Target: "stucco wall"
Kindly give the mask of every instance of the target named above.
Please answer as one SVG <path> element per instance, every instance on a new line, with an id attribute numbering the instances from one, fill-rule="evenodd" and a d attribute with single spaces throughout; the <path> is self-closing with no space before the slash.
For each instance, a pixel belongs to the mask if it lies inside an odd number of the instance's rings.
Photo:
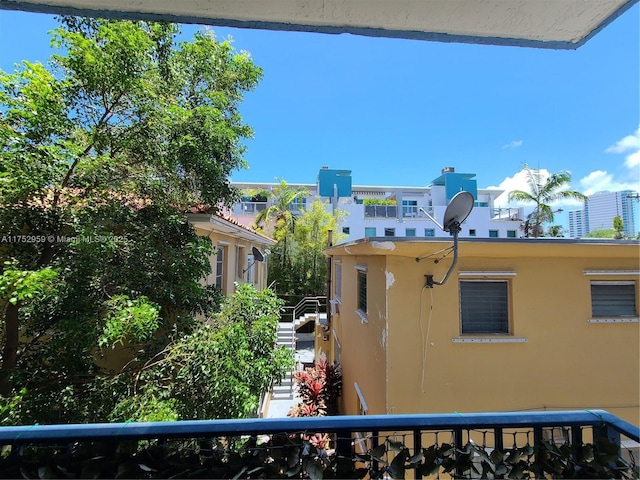
<path id="1" fill-rule="evenodd" d="M 341 347 L 343 378 L 343 391 L 340 408 L 341 414 L 358 414 L 358 398 L 354 384 L 357 383 L 365 399 L 369 414 L 386 414 L 386 339 L 387 317 L 384 285 L 373 282 L 367 285 L 367 323 L 355 313 L 357 309 L 357 266 L 366 268 L 368 279 L 384 276 L 385 257 L 356 256 L 344 258 L 342 264 L 342 303 L 340 307 L 341 313 L 338 326 L 338 334 Z"/>
<path id="2" fill-rule="evenodd" d="M 638 424 L 640 345 L 640 323 L 588 323 L 591 316 L 590 281 L 595 280 L 635 280 L 636 305 L 639 297 L 637 275 L 585 275 L 585 270 L 638 271 L 640 249 L 635 245 L 616 247 L 596 245 L 567 250 L 567 245 L 513 245 L 487 242 L 486 245 L 461 245 L 461 256 L 457 267 L 445 285 L 424 290 L 425 274 L 434 274 L 437 281 L 442 278 L 450 262 L 449 257 L 436 266 L 431 258 L 417 262 L 409 255 L 392 255 L 367 258 L 378 267 L 369 269 L 369 288 L 386 297 L 388 324 L 385 348 L 387 363 L 387 412 L 394 413 L 582 409 L 604 409 L 633 423 Z M 509 313 L 511 326 L 509 335 L 460 336 L 459 272 L 503 271 L 511 274 L 503 276 L 509 283 Z M 357 352 L 369 352 L 373 358 L 382 353 L 379 335 L 358 335 Z M 359 370 L 367 367 L 352 359 L 352 350 L 346 350 L 343 343 L 343 364 L 353 377 L 362 375 Z M 517 340 L 517 343 L 453 343 L 468 338 Z M 353 282 L 345 277 L 342 285 Z M 383 303 L 376 293 L 375 302 Z M 352 321 L 343 316 L 343 323 Z"/>

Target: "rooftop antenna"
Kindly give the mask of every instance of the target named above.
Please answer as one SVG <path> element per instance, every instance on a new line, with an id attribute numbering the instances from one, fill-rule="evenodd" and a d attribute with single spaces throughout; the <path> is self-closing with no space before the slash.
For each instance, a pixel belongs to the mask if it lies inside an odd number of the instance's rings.
<path id="1" fill-rule="evenodd" d="M 460 191 L 451 199 L 445 211 L 442 225 L 437 222 L 433 217 L 423 210 L 424 213 L 437 225 L 444 231 L 453 234 L 454 242 L 452 249 L 454 255 L 452 263 L 444 278 L 440 281 L 435 281 L 432 275 L 425 275 L 426 279 L 426 286 L 432 289 L 434 285 L 444 285 L 457 263 L 458 255 L 458 235 L 461 230 L 461 225 L 468 216 L 473 208 L 474 204 L 474 197 L 470 192 Z M 418 263 L 422 258 L 415 258 Z"/>
<path id="2" fill-rule="evenodd" d="M 264 254 L 257 248 L 254 245 L 252 248 L 252 252 L 254 260 L 253 261 L 247 268 L 243 270 L 243 276 L 255 263 L 256 262 L 262 262 L 264 261 L 266 256 L 271 253 L 270 251 L 266 249 Z"/>

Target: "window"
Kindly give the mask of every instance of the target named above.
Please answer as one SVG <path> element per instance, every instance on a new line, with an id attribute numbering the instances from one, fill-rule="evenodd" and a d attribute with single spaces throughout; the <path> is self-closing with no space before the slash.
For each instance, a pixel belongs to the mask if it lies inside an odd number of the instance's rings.
<path id="1" fill-rule="evenodd" d="M 335 280 L 334 283 L 334 295 L 336 299 L 341 299 L 342 272 L 342 267 L 341 263 L 336 262 L 334 265 Z"/>
<path id="2" fill-rule="evenodd" d="M 609 316 L 613 317 L 630 316 L 637 317 L 635 287 L 635 282 L 629 281 L 616 282 L 612 281 L 607 282 L 591 281 L 591 293 L 592 315 L 595 317 L 600 317 Z"/>
<path id="3" fill-rule="evenodd" d="M 252 254 L 248 254 L 250 255 L 247 255 L 247 272 L 246 270 L 247 278 L 247 282 L 249 283 L 253 283 L 254 271 L 254 257 Z"/>
<path id="4" fill-rule="evenodd" d="M 367 311 L 367 274 L 366 270 L 360 270 L 359 268 L 357 277 L 358 281 L 358 308 L 361 312 L 366 313 Z"/>
<path id="5" fill-rule="evenodd" d="M 508 300 L 508 282 L 504 280 L 486 281 L 471 281 L 460 281 L 461 334 L 509 334 Z"/>
<path id="6" fill-rule="evenodd" d="M 470 229 L 469 232 L 469 236 L 474 237 L 476 236 L 476 229 Z"/>
<path id="7" fill-rule="evenodd" d="M 498 238 L 499 236 L 498 230 L 489 230 L 489 237 L 492 238 Z"/>
<path id="8" fill-rule="evenodd" d="M 350 233 L 350 227 L 343 227 L 342 230 L 343 233 L 349 235 Z"/>
<path id="9" fill-rule="evenodd" d="M 405 236 L 408 237 L 415 237 L 416 235 L 416 229 L 414 228 L 407 228 L 405 231 Z"/>
<path id="10" fill-rule="evenodd" d="M 516 230 L 507 230 L 507 238 L 516 238 Z"/>
<path id="11" fill-rule="evenodd" d="M 376 235 L 376 228 L 374 227 L 366 227 L 365 230 L 365 237 L 375 237 Z"/>
<path id="12" fill-rule="evenodd" d="M 384 236 L 387 237 L 394 237 L 395 235 L 395 228 L 385 228 L 384 231 Z"/>
<path id="13" fill-rule="evenodd" d="M 416 217 L 417 215 L 418 209 L 417 204 L 417 200 L 403 200 L 402 205 L 403 217 Z"/>
<path id="14" fill-rule="evenodd" d="M 434 237 L 435 235 L 435 229 L 427 228 L 425 230 L 425 237 Z"/>
<path id="15" fill-rule="evenodd" d="M 224 261 L 224 247 L 218 246 L 217 249 L 216 258 L 215 281 L 215 285 L 222 290 L 223 288 L 223 283 Z"/>
<path id="16" fill-rule="evenodd" d="M 244 266 L 245 252 L 245 248 L 241 246 L 238 246 L 236 257 L 237 265 L 237 277 L 238 277 L 242 278 L 244 274 Z"/>

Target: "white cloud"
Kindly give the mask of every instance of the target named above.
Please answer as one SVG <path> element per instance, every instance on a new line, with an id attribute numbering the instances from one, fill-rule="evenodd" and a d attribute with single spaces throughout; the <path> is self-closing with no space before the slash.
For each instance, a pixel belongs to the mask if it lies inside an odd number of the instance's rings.
<path id="1" fill-rule="evenodd" d="M 509 143 L 502 146 L 503 149 L 512 148 L 517 148 L 523 145 L 523 141 L 521 140 L 514 140 Z"/>
<path id="2" fill-rule="evenodd" d="M 533 204 L 528 204 L 516 202 L 509 202 L 508 199 L 509 192 L 517 190 L 529 191 L 528 176 L 526 170 L 523 169 L 515 174 L 513 177 L 507 177 L 497 186 L 487 187 L 490 189 L 499 189 L 505 191 L 494 201 L 495 207 L 509 207 L 513 208 L 520 207 L 524 207 L 529 210 L 533 208 Z M 550 205 L 557 208 L 567 208 L 580 207 L 583 202 L 576 200 L 569 199 L 556 202 Z M 544 183 L 550 175 L 549 171 L 545 169 L 540 169 L 540 180 Z M 567 184 L 566 189 L 576 190 Z"/>
<path id="3" fill-rule="evenodd" d="M 638 190 L 638 184 L 616 181 L 611 173 L 601 170 L 597 170 L 579 180 L 582 188 L 582 192 L 586 195 L 590 195 L 597 192 L 604 191 Z"/>
<path id="4" fill-rule="evenodd" d="M 629 152 L 625 160 L 625 165 L 631 169 L 640 166 L 640 125 L 637 130 L 632 134 L 626 136 L 605 150 L 606 153 L 625 153 Z"/>
<path id="5" fill-rule="evenodd" d="M 496 207 L 516 207 L 522 205 L 516 205 L 515 202 L 510 204 L 508 200 L 508 193 L 515 190 L 521 190 L 528 191 L 529 187 L 528 188 L 527 174 L 524 169 L 515 174 L 513 177 L 507 177 L 497 186 L 490 186 L 489 189 L 499 189 L 505 191 L 495 201 L 494 203 Z M 545 169 L 540 169 L 541 180 L 545 182 L 549 175 L 549 172 Z"/>

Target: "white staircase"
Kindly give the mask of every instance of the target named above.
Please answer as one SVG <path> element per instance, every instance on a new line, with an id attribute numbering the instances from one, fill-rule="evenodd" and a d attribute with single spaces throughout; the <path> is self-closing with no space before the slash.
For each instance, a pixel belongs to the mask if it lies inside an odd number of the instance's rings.
<path id="1" fill-rule="evenodd" d="M 305 313 L 305 314 L 299 317 L 294 320 L 294 328 L 297 329 L 302 326 L 305 325 L 310 322 L 315 322 L 319 315 L 315 313 Z M 326 314 L 318 314 L 320 315 L 325 315 L 326 318 Z"/>
<path id="2" fill-rule="evenodd" d="M 293 372 L 287 372 L 286 376 L 280 384 L 273 386 L 271 400 L 291 400 L 294 398 L 293 377 L 292 379 Z M 277 337 L 277 344 L 290 349 L 295 353 L 295 333 L 294 324 L 290 322 L 280 322 L 278 326 Z"/>

